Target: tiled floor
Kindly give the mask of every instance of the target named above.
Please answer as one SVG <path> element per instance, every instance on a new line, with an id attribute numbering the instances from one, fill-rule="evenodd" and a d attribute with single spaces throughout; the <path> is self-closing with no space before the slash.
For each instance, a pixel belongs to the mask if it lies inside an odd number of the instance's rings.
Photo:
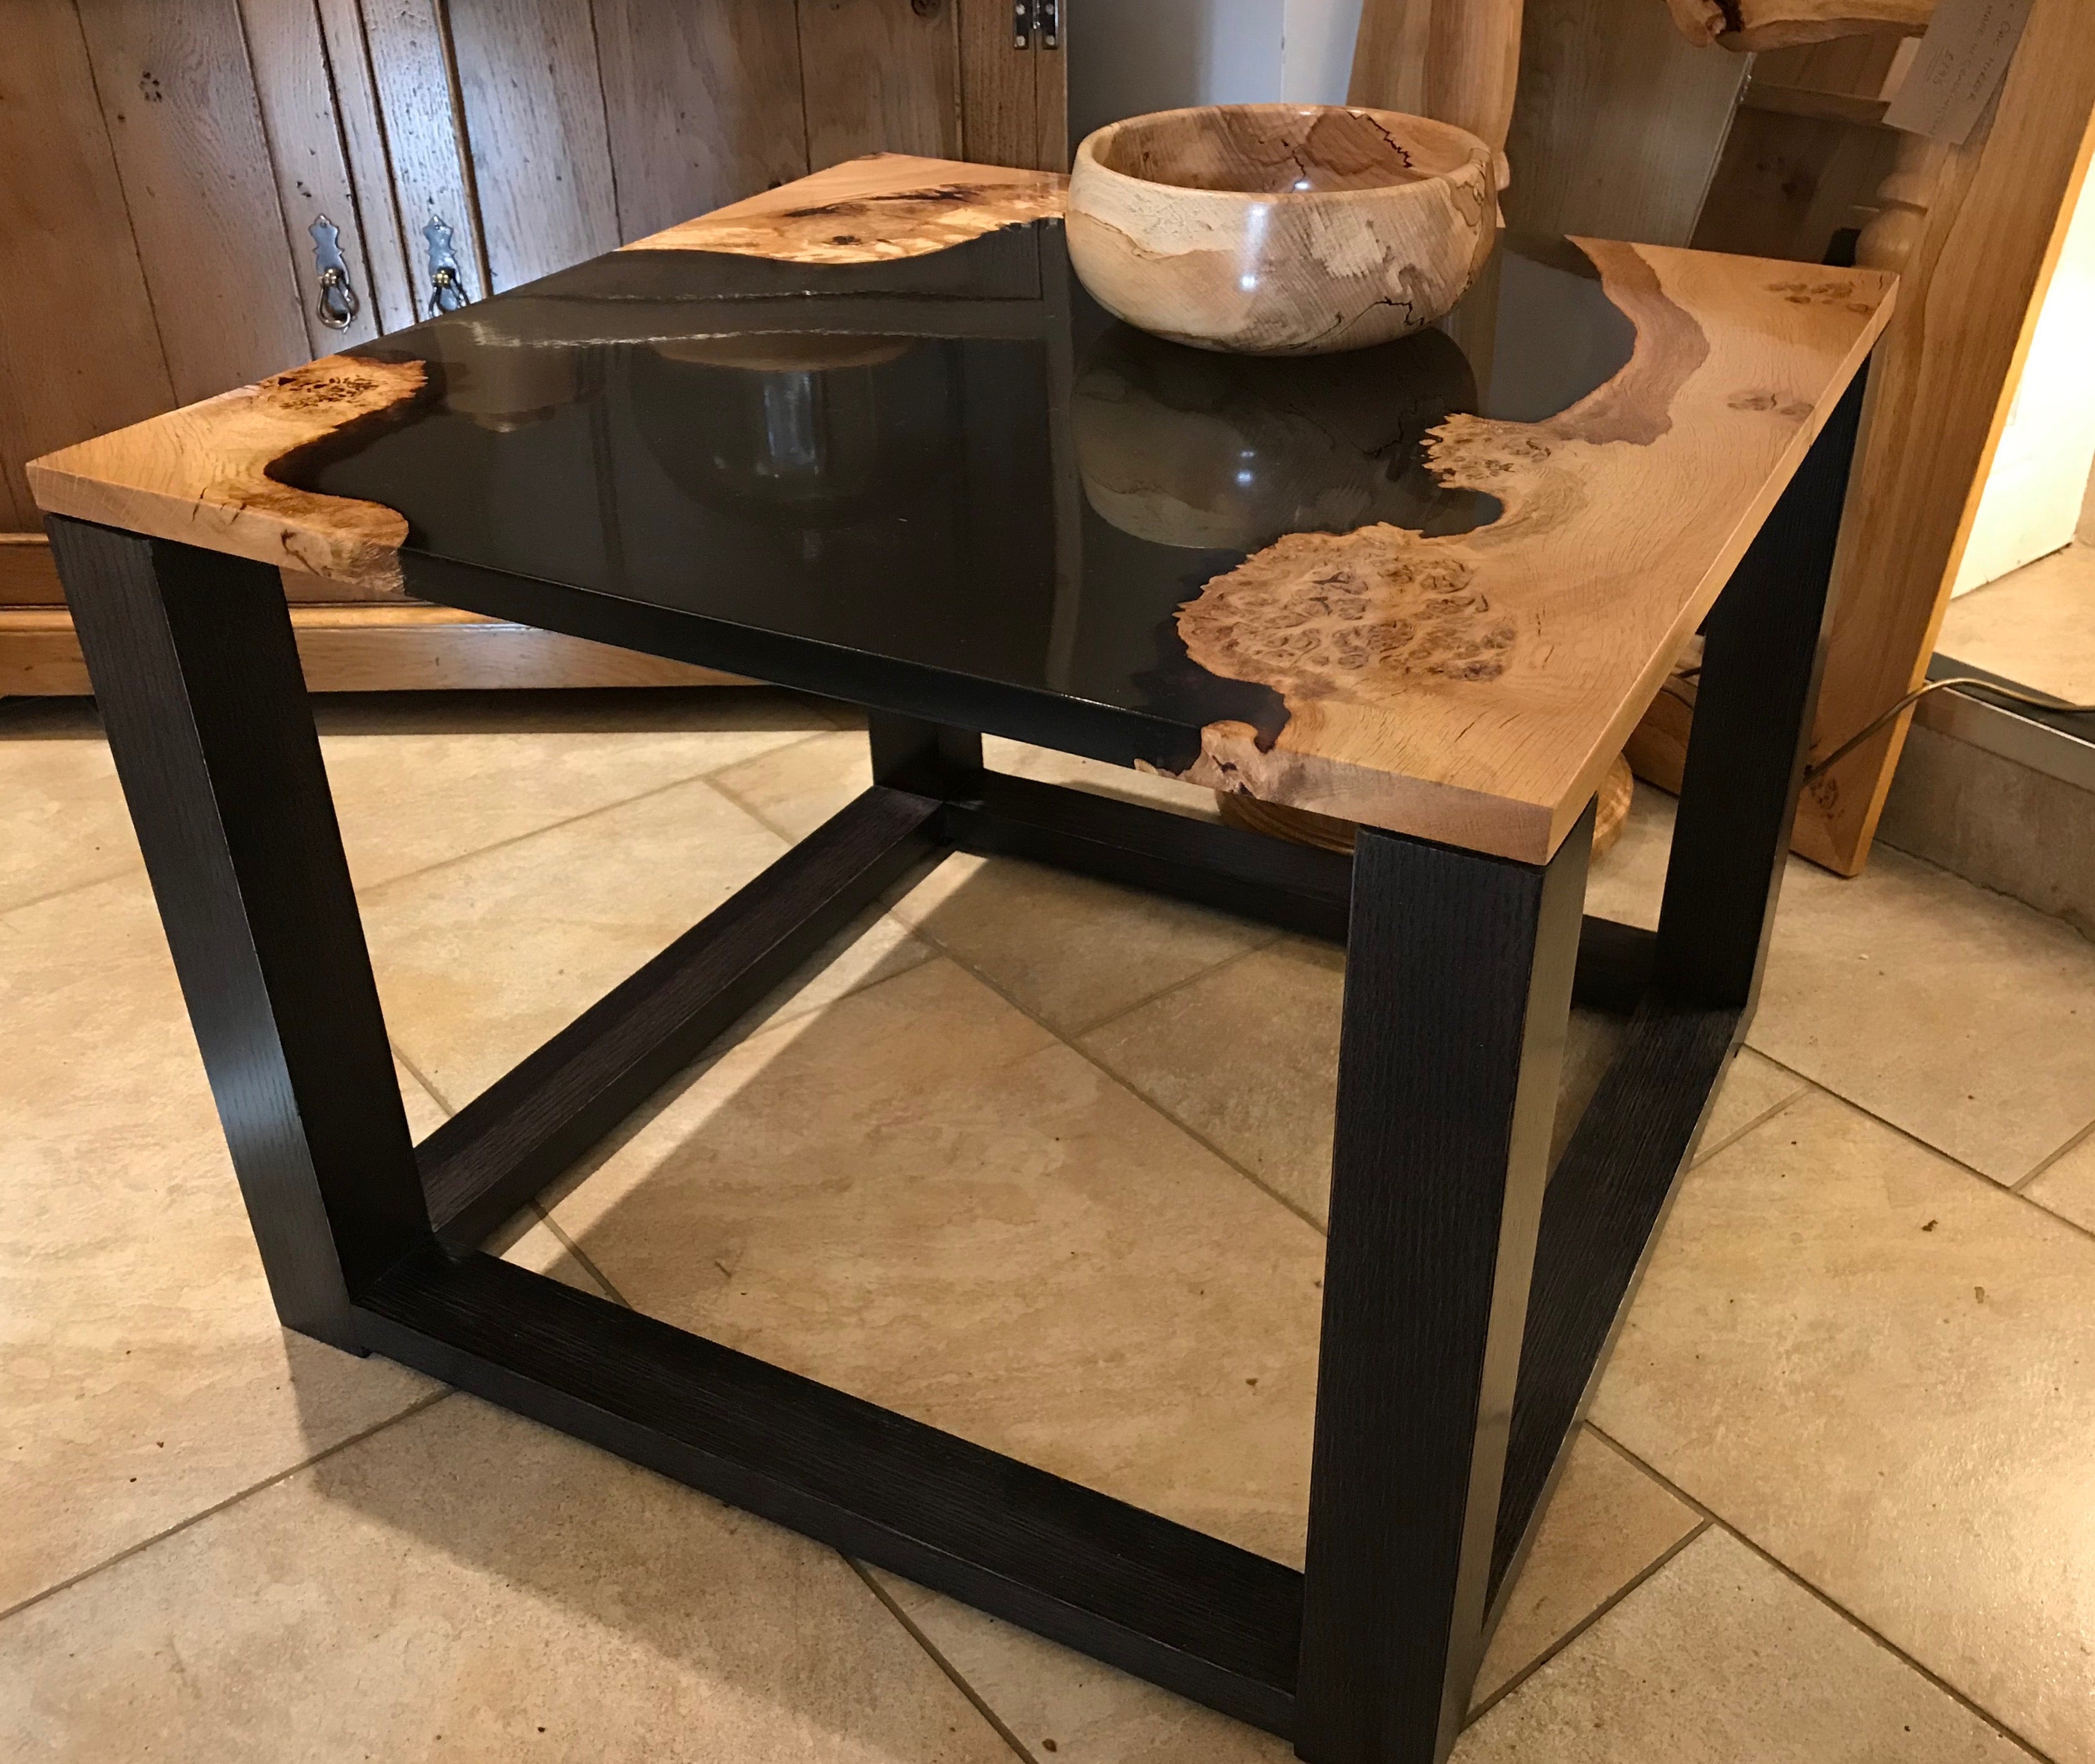
<path id="1" fill-rule="evenodd" d="M 1290 1755 L 1273 1740 L 411 1374 L 283 1335 L 271 1313 L 105 751 L 76 709 L 0 705 L 0 1756 L 9 1759 L 995 1761 L 1073 1764 L 1228 1764 Z M 1884 850 L 1858 883 L 1792 869 L 1764 1000 L 1483 1672 L 1461 1764 L 2095 1763 L 2095 944 L 2031 912 Z M 1017 864 L 955 859 L 739 1034 L 506 1235 L 512 1257 L 1276 1556 L 1300 1559 L 1339 966 L 1328 949 Z M 821 819 L 864 781 L 863 741 L 843 712 L 766 692 L 329 706 L 324 738 L 412 1116 L 425 1130 Z M 1592 886 L 1596 909 L 1650 920 L 1670 806 L 1650 793 Z M 1178 787 L 1000 746 L 1003 765 L 1201 808 Z M 1606 1051 L 1603 1026 L 1582 1022 L 1570 1091 Z"/>
<path id="2" fill-rule="evenodd" d="M 2079 542 L 1951 601 L 1938 642 L 1938 653 L 2075 703 L 2095 703 L 2095 546 Z"/>

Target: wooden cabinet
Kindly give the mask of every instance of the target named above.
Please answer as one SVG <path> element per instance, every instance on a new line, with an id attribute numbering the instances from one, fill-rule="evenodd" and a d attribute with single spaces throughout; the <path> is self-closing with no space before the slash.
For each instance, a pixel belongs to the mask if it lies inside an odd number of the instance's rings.
<path id="1" fill-rule="evenodd" d="M 838 160 L 880 150 L 1061 169 L 1067 159 L 1064 58 L 1044 0 L 1021 43 L 1011 0 L 0 0 L 0 693 L 86 690 L 21 468 L 27 459 L 410 324 L 437 294 L 432 239 L 447 242 L 466 298 L 505 289 Z M 341 606 L 341 589 L 287 577 L 310 677 L 316 687 L 634 682 L 634 659 L 403 603 Z M 330 235 L 341 263 L 326 286 L 316 250 Z"/>

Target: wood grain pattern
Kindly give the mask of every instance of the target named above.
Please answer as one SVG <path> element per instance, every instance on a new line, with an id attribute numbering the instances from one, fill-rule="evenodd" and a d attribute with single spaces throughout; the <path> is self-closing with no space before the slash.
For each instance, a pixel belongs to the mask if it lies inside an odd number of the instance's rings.
<path id="1" fill-rule="evenodd" d="M 639 238 L 806 173 L 808 165 L 802 106 L 799 41 L 792 9 L 769 0 L 684 0 L 673 7 L 653 0 L 596 0 L 595 13 L 610 149 L 616 176 L 621 238 Z"/>
<path id="2" fill-rule="evenodd" d="M 1870 33 L 1917 36 L 1926 30 L 1936 0 L 1665 0 L 1680 33 L 1698 46 L 1714 44 L 1742 53 L 1776 50 Z"/>
<path id="3" fill-rule="evenodd" d="M 1506 146 L 1513 180 L 1502 201 L 1509 226 L 1529 233 L 1582 234 L 1675 246 L 1689 243 L 1731 124 L 1749 64 L 1735 58 L 1696 54 L 1647 0 L 1527 0 L 1517 102 Z"/>
<path id="4" fill-rule="evenodd" d="M 9 528 L 33 526 L 36 513 L 22 468 L 28 458 L 134 421 L 176 403 L 79 21 L 73 7 L 38 0 L 0 0 L 0 473 Z"/>
<path id="5" fill-rule="evenodd" d="M 303 450 L 364 418 L 396 408 L 420 393 L 426 375 L 419 363 L 389 364 L 336 355 L 33 461 L 28 468 L 31 486 L 41 509 L 306 572 L 376 592 L 399 593 L 399 548 L 407 534 L 405 518 L 383 507 L 298 490 L 270 476 Z"/>
<path id="6" fill-rule="evenodd" d="M 1051 173 L 899 155 L 873 155 L 851 161 L 634 242 L 630 249 L 726 251 L 809 264 L 847 264 L 929 255 L 1001 229 L 1062 214 L 1067 181 Z"/>
<path id="7" fill-rule="evenodd" d="M 63 604 L 63 595 L 46 537 L 41 533 L 0 533 L 0 608 Z"/>
<path id="8" fill-rule="evenodd" d="M 1389 341 L 1422 329 L 1452 309 L 1489 257 L 1496 239 L 1497 155 L 1483 140 L 1452 125 L 1384 111 L 1279 105 L 1203 107 L 1128 120 L 1098 130 L 1080 146 L 1068 196 L 1069 259 L 1087 290 L 1108 311 L 1149 333 L 1210 350 L 1259 355 L 1327 354 Z"/>
<path id="9" fill-rule="evenodd" d="M 958 0 L 797 0 L 808 164 L 816 170 L 871 152 L 896 152 L 958 159 L 962 149 Z"/>
<path id="10" fill-rule="evenodd" d="M 491 288 L 499 292 L 611 250 L 621 241 L 595 30 L 588 0 L 450 0 L 449 15 Z"/>
<path id="11" fill-rule="evenodd" d="M 1058 41 L 1052 48 L 1036 35 L 1025 48 L 1015 43 L 1012 0 L 957 0 L 964 157 L 974 162 L 1066 172 L 1070 163 L 1067 83 L 1069 6 L 1062 5 Z"/>
<path id="12" fill-rule="evenodd" d="M 1270 751 L 1245 723 L 1211 724 L 1187 777 L 1201 784 L 1531 862 L 1547 860 L 1577 817 L 1879 333 L 1892 307 L 1890 277 L 1580 241 L 1638 333 L 1631 360 L 1613 380 L 1560 416 L 1534 425 L 1457 416 L 1433 431 L 1429 460 L 1444 484 L 1488 492 L 1505 512 L 1478 532 L 1437 539 L 1393 526 L 1287 541 L 1212 582 L 1180 615 L 1193 659 L 1220 676 L 1272 686 L 1291 717 Z M 339 424 L 415 394 L 420 371 L 336 359 L 37 462 L 33 483 L 45 508 L 310 570 L 380 591 L 394 586 L 403 524 L 390 510 L 308 495 L 270 480 L 268 465 Z M 1052 210 L 1061 185 L 1052 175 L 891 158 L 863 160 L 673 232 L 665 242 L 826 262 L 931 250 Z M 850 215 L 850 244 L 827 229 Z"/>
<path id="13" fill-rule="evenodd" d="M 1212 673 L 1269 686 L 1285 698 L 1291 718 L 1269 751 L 1244 723 L 1211 724 L 1189 781 L 1528 861 L 1546 860 L 1570 828 L 1889 316 L 1892 279 L 1873 272 L 1827 271 L 1582 240 L 1613 298 L 1638 326 L 1633 359 L 1614 380 L 1561 416 L 1533 425 L 1456 416 L 1432 433 L 1429 458 L 1444 484 L 1488 491 L 1505 505 L 1501 518 L 1475 533 L 1442 539 L 1383 525 L 1342 536 L 1294 535 L 1210 583 L 1179 615 L 1189 653 Z"/>
<path id="14" fill-rule="evenodd" d="M 647 688 L 749 685 L 740 677 L 451 609 L 398 601 L 340 605 L 293 604 L 290 614 L 307 686 L 314 692 Z M 63 607 L 0 608 L 0 695 L 84 696 L 92 690 L 71 616 Z"/>
<path id="15" fill-rule="evenodd" d="M 435 0 L 361 0 L 364 34 L 370 59 L 418 317 L 428 316 L 431 287 L 421 228 L 438 217 L 453 229 L 459 261 L 467 272 L 468 294 L 477 298 L 488 292 L 490 274 L 461 120 L 461 106 L 446 32 Z"/>
<path id="16" fill-rule="evenodd" d="M 311 0 L 239 0 L 310 354 L 316 355 L 370 340 L 383 329 L 369 269 L 370 256 L 336 107 L 317 10 Z M 324 214 L 336 227 L 359 309 L 346 326 L 332 329 L 318 317 L 319 286 L 309 227 Z"/>
<path id="17" fill-rule="evenodd" d="M 356 196 L 368 278 L 381 333 L 407 327 L 419 316 L 371 54 L 358 0 L 316 0 L 338 120 Z"/>
<path id="18" fill-rule="evenodd" d="M 1828 752 L 1922 682 L 2035 323 L 2095 141 L 2095 50 L 2080 0 L 2036 0 L 1992 115 L 1963 146 L 1946 148 L 1921 236 L 1904 269 L 1901 312 L 1871 373 L 1871 399 L 1836 581 L 1839 600 L 1814 728 L 1814 751 Z M 1864 864 L 1910 719 L 1902 716 L 1811 784 L 1798 811 L 1796 849 L 1845 874 Z"/>
<path id="19" fill-rule="evenodd" d="M 282 214 L 236 0 L 168 7 L 146 0 L 98 0 L 80 9 L 89 54 L 176 396 L 186 402 L 288 367 L 311 356 Z"/>
<path id="20" fill-rule="evenodd" d="M 1352 104 L 1429 117 L 1464 128 L 1498 149 L 1505 149 L 1514 109 L 1522 37 L 1522 0 L 1363 0 L 1347 102 Z"/>

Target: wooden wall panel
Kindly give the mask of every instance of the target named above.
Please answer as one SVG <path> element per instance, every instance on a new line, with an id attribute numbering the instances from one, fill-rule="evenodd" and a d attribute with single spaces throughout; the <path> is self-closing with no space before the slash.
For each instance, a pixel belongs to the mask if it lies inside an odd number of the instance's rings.
<path id="1" fill-rule="evenodd" d="M 603 94 L 623 241 L 641 237 L 805 174 L 808 168 L 802 106 L 799 41 L 793 10 L 776 0 L 682 0 L 673 7 L 653 0 L 597 0 L 595 9 Z"/>
<path id="2" fill-rule="evenodd" d="M 370 54 L 358 0 L 317 0 L 316 6 L 343 144 L 359 206 L 368 274 L 376 298 L 381 330 L 389 332 L 413 323 L 418 316 L 407 240 L 403 233 Z"/>
<path id="3" fill-rule="evenodd" d="M 1683 246 L 1692 233 L 1746 75 L 1749 58 L 1690 46 L 1653 0 L 1527 0 L 1517 95 L 1506 149 L 1513 174 L 1504 207 L 1510 226 Z"/>
<path id="4" fill-rule="evenodd" d="M 962 155 L 958 0 L 797 0 L 809 167 L 816 171 L 862 154 L 886 150 L 955 159 Z"/>
<path id="5" fill-rule="evenodd" d="M 312 0 L 239 0 L 302 307 L 307 343 L 316 355 L 368 340 L 381 330 L 371 264 L 331 85 L 318 14 Z M 323 214 L 336 226 L 360 311 L 346 328 L 332 329 L 318 318 L 319 287 L 309 228 Z"/>
<path id="6" fill-rule="evenodd" d="M 472 298 L 483 298 L 489 290 L 489 265 L 477 224 L 477 205 L 466 153 L 455 73 L 447 33 L 436 0 L 362 0 L 361 11 L 409 268 L 409 280 L 419 314 L 428 312 L 431 288 L 422 229 L 433 218 L 441 218 L 454 232 L 456 252 Z"/>
<path id="7" fill-rule="evenodd" d="M 0 0 L 0 521 L 17 530 L 37 524 L 20 468 L 24 460 L 171 408 L 176 403 L 79 21 L 72 4 L 41 0 Z"/>
<path id="8" fill-rule="evenodd" d="M 617 207 L 590 0 L 450 0 L 449 15 L 491 286 L 499 292 L 612 249 L 620 242 Z"/>
<path id="9" fill-rule="evenodd" d="M 1064 0 L 1061 7 L 1062 26 L 1056 49 L 1038 46 L 1033 53 L 1035 63 L 1035 147 L 1033 159 L 1022 163 L 1038 168 L 1066 172 L 1070 168 L 1074 145 L 1069 139 L 1067 78 L 1069 3 Z"/>
<path id="10" fill-rule="evenodd" d="M 1038 79 L 1039 50 L 1016 47 L 1012 0 L 952 0 L 957 9 L 964 123 L 962 157 L 976 163 L 1023 167 L 1035 166 L 1040 150 Z"/>
<path id="11" fill-rule="evenodd" d="M 186 403 L 311 359 L 237 0 L 189 0 L 177 7 L 146 0 L 89 0 L 79 15 L 176 399 Z"/>

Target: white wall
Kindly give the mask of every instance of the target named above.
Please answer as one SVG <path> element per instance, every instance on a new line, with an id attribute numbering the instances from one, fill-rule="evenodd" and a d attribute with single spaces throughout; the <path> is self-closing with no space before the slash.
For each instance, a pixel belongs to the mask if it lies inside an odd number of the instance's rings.
<path id="1" fill-rule="evenodd" d="M 1062 0 L 1069 15 L 1069 102 L 1073 142 L 1112 120 L 1153 111 L 1208 103 L 1272 102 L 1343 102 L 1361 0 Z"/>
<path id="2" fill-rule="evenodd" d="M 2069 225 L 2060 260 L 2037 319 L 2027 359 L 1978 510 L 1972 534 L 1952 594 L 1964 594 L 2071 542 L 2081 520 L 2095 459 L 2095 196 L 2084 192 Z"/>

